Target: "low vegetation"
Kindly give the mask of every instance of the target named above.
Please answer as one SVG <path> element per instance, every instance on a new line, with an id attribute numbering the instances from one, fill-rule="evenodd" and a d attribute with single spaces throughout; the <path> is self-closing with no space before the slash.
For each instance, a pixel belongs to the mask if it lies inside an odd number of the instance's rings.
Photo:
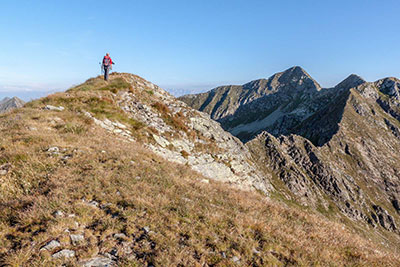
<path id="1" fill-rule="evenodd" d="M 177 130 L 180 131 L 185 131 L 183 132 L 188 133 L 190 132 L 185 122 L 185 118 L 181 112 L 179 112 L 175 114 L 173 114 L 165 104 L 160 102 L 156 102 L 152 104 L 152 107 L 159 111 L 162 115 L 163 120 L 169 125 L 173 127 Z"/>

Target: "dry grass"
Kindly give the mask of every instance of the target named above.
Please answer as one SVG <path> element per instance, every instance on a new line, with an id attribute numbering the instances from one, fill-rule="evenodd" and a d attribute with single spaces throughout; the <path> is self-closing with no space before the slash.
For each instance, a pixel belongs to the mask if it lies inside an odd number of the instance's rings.
<path id="1" fill-rule="evenodd" d="M 58 266 L 62 263 L 73 266 L 78 261 L 118 249 L 118 265 L 123 266 L 139 266 L 152 263 L 156 266 L 234 266 L 232 258 L 236 256 L 242 266 L 279 266 L 290 265 L 343 266 L 400 266 L 399 256 L 386 251 L 354 234 L 342 225 L 328 221 L 322 217 L 267 200 L 260 194 L 240 191 L 216 182 L 201 183 L 202 177 L 185 166 L 171 163 L 156 156 L 137 143 L 129 143 L 95 126 L 83 116 L 76 115 L 80 104 L 90 106 L 87 101 L 95 92 L 78 92 L 79 100 L 69 99 L 67 95 L 61 94 L 32 103 L 25 108 L 0 117 L 0 164 L 8 163 L 13 166 L 6 175 L 0 177 L 0 265 L 11 266 Z M 76 257 L 69 260 L 53 260 L 50 255 L 61 248 L 48 252 L 38 251 L 42 246 L 56 238 L 63 247 L 76 251 Z M 68 109 L 62 113 L 37 109 L 46 103 L 63 103 Z M 75 247 L 70 241 L 69 233 L 83 233 L 86 240 Z M 105 103 L 104 109 L 113 116 L 124 116 Z M 60 148 L 59 154 L 48 153 L 48 148 L 56 146 Z M 121 240 L 112 237 L 116 233 L 123 233 L 127 236 Z M 92 207 L 87 203 L 93 200 L 99 203 L 99 207 Z M 65 214 L 61 218 L 53 215 L 58 209 Z M 132 251 L 124 254 L 123 249 L 128 245 Z M 95 101 L 109 96 L 106 91 Z M 151 231 L 147 234 L 143 227 L 147 227 Z"/>
<path id="2" fill-rule="evenodd" d="M 153 109 L 154 108 L 160 112 L 163 119 L 167 124 L 173 127 L 177 130 L 180 131 L 184 131 L 185 133 L 189 133 L 190 131 L 186 125 L 185 121 L 186 117 L 180 112 L 173 114 L 165 104 L 160 102 L 156 102 L 152 104 Z"/>
<path id="3" fill-rule="evenodd" d="M 114 73 L 111 76 L 110 81 L 107 82 L 103 80 L 101 76 L 95 77 L 97 78 L 92 78 L 88 80 L 84 83 L 68 90 L 68 92 L 81 91 L 110 91 L 114 93 L 116 93 L 120 90 L 124 90 L 132 88 L 130 87 L 132 86 L 121 77 L 118 77 L 118 74 Z"/>

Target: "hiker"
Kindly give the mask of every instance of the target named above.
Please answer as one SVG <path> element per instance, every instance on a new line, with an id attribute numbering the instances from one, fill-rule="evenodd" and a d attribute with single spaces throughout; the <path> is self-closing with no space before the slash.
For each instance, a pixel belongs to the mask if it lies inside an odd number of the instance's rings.
<path id="1" fill-rule="evenodd" d="M 109 53 L 106 53 L 106 57 L 105 55 L 102 62 L 102 67 L 104 70 L 104 80 L 107 81 L 108 81 L 109 71 L 112 70 L 112 65 L 115 64 L 112 60 L 109 55 Z"/>

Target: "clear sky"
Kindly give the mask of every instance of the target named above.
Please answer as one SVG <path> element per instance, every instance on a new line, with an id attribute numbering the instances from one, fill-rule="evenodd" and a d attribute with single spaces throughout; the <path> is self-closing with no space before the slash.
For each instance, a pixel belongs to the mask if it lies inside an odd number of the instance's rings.
<path id="1" fill-rule="evenodd" d="M 0 1 L 0 92 L 11 95 L 27 90 L 34 91 L 26 95 L 34 95 L 38 92 L 65 89 L 101 73 L 99 63 L 107 51 L 116 63 L 114 71 L 135 73 L 177 95 L 190 92 L 206 91 L 217 85 L 230 84 L 241 84 L 254 79 L 264 78 L 295 65 L 300 65 L 307 71 L 323 86 L 328 87 L 336 84 L 350 74 L 355 73 L 370 81 L 389 76 L 400 77 L 400 0 L 354 0 L 316 1 L 306 0 L 266 1 L 213 0 L 151 1 L 54 0 Z"/>

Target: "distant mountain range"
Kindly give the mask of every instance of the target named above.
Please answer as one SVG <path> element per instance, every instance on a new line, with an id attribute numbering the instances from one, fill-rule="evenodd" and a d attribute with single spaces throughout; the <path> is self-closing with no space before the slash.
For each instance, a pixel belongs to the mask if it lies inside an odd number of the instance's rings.
<path id="1" fill-rule="evenodd" d="M 289 69 L 283 72 L 277 73 L 266 79 L 261 79 L 250 82 L 240 86 L 231 85 L 218 87 L 206 93 L 182 96 L 179 99 L 196 109 L 209 113 L 212 119 L 219 121 L 224 129 L 239 137 L 243 141 L 248 141 L 263 131 L 268 131 L 274 135 L 287 134 L 293 131 L 293 129 L 303 121 L 328 104 L 332 99 L 343 91 L 366 82 L 362 78 L 353 74 L 333 88 L 323 89 L 305 70 L 297 66 Z"/>
<path id="2" fill-rule="evenodd" d="M 25 103 L 25 102 L 17 97 L 9 98 L 10 97 L 5 97 L 4 99 L 0 101 L 0 113 L 3 113 L 9 111 L 13 109 L 22 107 Z"/>

